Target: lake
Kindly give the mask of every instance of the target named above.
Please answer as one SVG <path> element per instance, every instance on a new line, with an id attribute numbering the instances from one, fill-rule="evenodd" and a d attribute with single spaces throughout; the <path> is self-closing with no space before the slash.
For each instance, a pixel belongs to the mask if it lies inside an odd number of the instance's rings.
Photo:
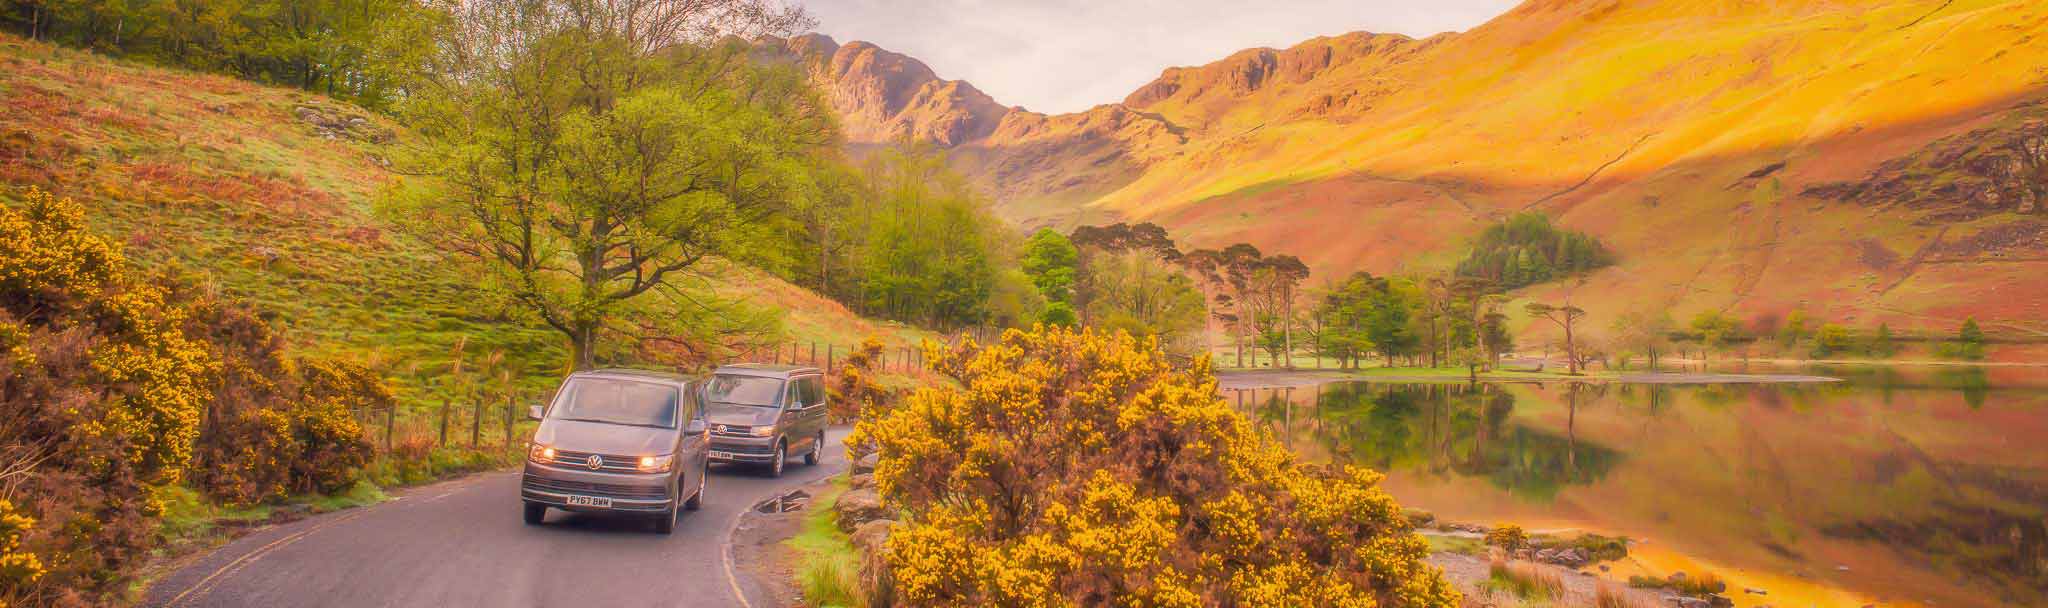
<path id="1" fill-rule="evenodd" d="M 1291 448 L 1312 461 L 1353 463 L 1386 472 L 1385 487 L 1406 506 L 1428 510 L 1443 520 L 1484 524 L 1511 522 L 1536 530 L 1582 530 L 1632 538 L 1631 557 L 1608 576 L 1712 571 L 1727 579 L 1738 605 L 1827 605 L 2048 606 L 2048 373 L 2036 368 L 1918 368 L 1843 367 L 1795 370 L 1845 379 L 1838 383 L 1677 385 L 1528 383 L 1500 384 L 1351 382 L 1224 394 Z M 1757 587 L 1770 595 L 1745 594 L 1743 587 Z"/>

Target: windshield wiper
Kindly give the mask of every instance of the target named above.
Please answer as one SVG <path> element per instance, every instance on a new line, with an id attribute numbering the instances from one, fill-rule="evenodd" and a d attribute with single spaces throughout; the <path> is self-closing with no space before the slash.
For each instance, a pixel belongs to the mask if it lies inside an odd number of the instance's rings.
<path id="1" fill-rule="evenodd" d="M 737 402 L 712 400 L 712 404 L 733 405 L 749 407 L 772 408 L 777 406 L 770 404 L 758 404 Z"/>
<path id="2" fill-rule="evenodd" d="M 584 422 L 630 426 L 661 429 L 672 429 L 676 427 L 647 423 L 636 423 L 612 420 L 605 420 L 582 418 L 557 418 L 555 420 Z"/>

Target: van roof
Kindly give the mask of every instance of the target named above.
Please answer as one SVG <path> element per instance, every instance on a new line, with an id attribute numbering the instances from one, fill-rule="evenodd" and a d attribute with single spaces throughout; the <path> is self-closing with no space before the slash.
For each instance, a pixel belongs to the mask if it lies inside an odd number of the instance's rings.
<path id="1" fill-rule="evenodd" d="M 817 367 L 790 365 L 751 363 L 742 363 L 720 366 L 714 373 L 725 374 L 780 378 L 820 373 Z"/>
<path id="2" fill-rule="evenodd" d="M 622 378 L 668 382 L 680 384 L 690 382 L 690 378 L 679 374 L 648 370 L 620 368 L 607 368 L 574 373 L 573 376 L 584 377 L 605 377 Z"/>

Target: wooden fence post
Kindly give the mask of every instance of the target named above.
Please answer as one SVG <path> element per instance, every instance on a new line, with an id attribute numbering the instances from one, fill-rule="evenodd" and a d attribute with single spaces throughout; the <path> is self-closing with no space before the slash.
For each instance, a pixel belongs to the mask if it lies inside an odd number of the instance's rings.
<path id="1" fill-rule="evenodd" d="M 818 364 L 818 355 L 817 342 L 811 342 L 810 355 L 810 364 L 814 366 Z"/>
<path id="2" fill-rule="evenodd" d="M 825 372 L 829 374 L 833 372 L 833 360 L 835 355 L 836 345 L 828 344 L 825 362 Z"/>
<path id="3" fill-rule="evenodd" d="M 444 447 L 447 445 L 447 435 L 450 411 L 452 404 L 452 400 L 444 398 L 443 406 L 441 409 L 439 425 L 439 446 Z"/>
<path id="4" fill-rule="evenodd" d="M 515 415 L 517 398 L 515 392 L 508 390 L 506 394 L 506 405 L 504 417 L 504 428 L 505 446 L 509 449 L 513 444 L 514 429 L 516 416 Z"/>
<path id="5" fill-rule="evenodd" d="M 387 454 L 392 452 L 394 444 L 396 406 L 387 408 L 387 413 L 385 429 L 384 447 Z"/>
<path id="6" fill-rule="evenodd" d="M 473 398 L 472 417 L 472 435 L 471 448 L 474 449 L 478 448 L 480 444 L 480 426 L 481 416 L 483 409 L 481 396 L 479 395 Z"/>

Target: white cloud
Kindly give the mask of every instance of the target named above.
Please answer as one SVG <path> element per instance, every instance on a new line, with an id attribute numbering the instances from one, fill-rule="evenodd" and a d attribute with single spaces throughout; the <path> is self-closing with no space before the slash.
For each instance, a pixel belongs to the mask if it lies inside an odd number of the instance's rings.
<path id="1" fill-rule="evenodd" d="M 1221 0 L 1044 0 L 1027 2 L 990 0 L 808 0 L 804 4 L 819 20 L 818 30 L 841 41 L 864 40 L 923 60 L 944 78 L 968 80 L 1001 102 L 1046 112 L 1069 112 L 1119 100 L 1167 67 L 1206 64 L 1247 47 L 1289 47 L 1310 37 L 1365 31 L 1421 36 L 1471 28 L 1509 9 L 1519 0 L 1296 0 L 1284 2 L 1252 2 Z"/>

